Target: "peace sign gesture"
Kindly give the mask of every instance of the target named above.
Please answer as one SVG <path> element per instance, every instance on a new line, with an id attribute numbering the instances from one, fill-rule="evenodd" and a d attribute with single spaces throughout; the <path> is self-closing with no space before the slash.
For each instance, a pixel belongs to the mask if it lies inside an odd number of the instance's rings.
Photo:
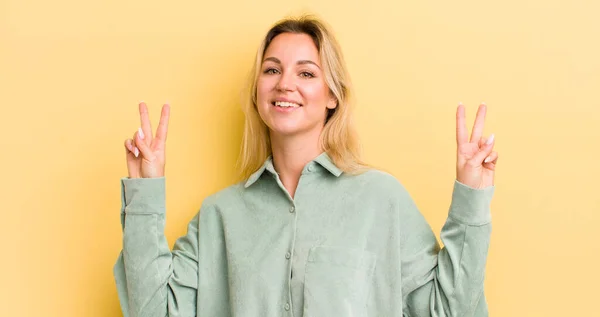
<path id="1" fill-rule="evenodd" d="M 125 140 L 126 156 L 129 178 L 155 178 L 164 176 L 165 164 L 165 150 L 170 108 L 168 104 L 163 105 L 161 116 L 155 137 L 153 137 L 151 123 L 148 114 L 146 103 L 142 102 L 139 105 L 139 110 L 141 123 L 141 127 L 134 133 L 133 139 L 129 139 Z"/>
<path id="2" fill-rule="evenodd" d="M 484 123 L 487 109 L 485 104 L 481 104 L 478 109 L 472 133 L 470 139 L 468 139 L 468 132 L 465 121 L 465 110 L 461 102 L 457 108 L 456 119 L 457 161 L 457 181 L 470 187 L 480 189 L 494 185 L 494 173 L 498 158 L 498 153 L 492 150 L 495 143 L 493 134 L 488 138 L 483 138 Z"/>

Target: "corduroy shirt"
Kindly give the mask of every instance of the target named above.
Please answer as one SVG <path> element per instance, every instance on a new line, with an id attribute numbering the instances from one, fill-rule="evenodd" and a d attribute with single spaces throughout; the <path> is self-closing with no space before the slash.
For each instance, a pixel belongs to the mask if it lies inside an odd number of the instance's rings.
<path id="1" fill-rule="evenodd" d="M 269 157 L 261 168 L 245 181 L 228 187 L 206 198 L 189 224 L 185 235 L 176 240 L 172 251 L 165 237 L 165 178 L 121 178 L 123 246 L 113 269 L 123 316 L 279 317 L 350 316 L 355 317 L 488 316 L 484 292 L 484 276 L 491 230 L 490 204 L 495 188 L 474 189 L 455 180 L 447 219 L 440 235 L 444 247 L 440 248 L 433 232 L 404 186 L 390 174 L 374 169 L 355 175 L 344 173 L 334 164 L 325 152 L 304 166 L 293 200 L 285 189 Z"/>

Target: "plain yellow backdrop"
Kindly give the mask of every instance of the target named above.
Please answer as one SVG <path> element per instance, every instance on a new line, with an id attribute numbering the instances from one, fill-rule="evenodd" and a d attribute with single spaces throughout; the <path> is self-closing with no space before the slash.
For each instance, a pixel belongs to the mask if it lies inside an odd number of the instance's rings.
<path id="1" fill-rule="evenodd" d="M 138 129 L 137 102 L 147 101 L 155 129 L 163 102 L 172 103 L 167 156 L 167 235 L 170 246 L 180 236 L 206 196 L 232 183 L 243 123 L 238 97 L 262 35 L 273 22 L 287 15 L 312 11 L 327 20 L 333 27 L 344 50 L 357 92 L 357 119 L 367 161 L 394 174 L 407 187 L 438 236 L 446 217 L 455 173 L 455 112 L 458 102 L 466 104 L 469 129 L 479 102 L 488 103 L 485 136 L 495 133 L 499 159 L 493 204 L 493 231 L 485 285 L 491 316 L 594 316 L 600 292 L 598 226 L 600 219 L 600 97 L 600 4 L 595 1 L 517 0 L 501 1 L 324 1 L 320 0 L 288 1 L 34 1 L 0 0 L 0 10 L 1 200 L 2 282 L 0 302 L 2 316 L 121 316 L 111 269 L 121 247 L 119 179 L 126 175 L 123 141 Z"/>

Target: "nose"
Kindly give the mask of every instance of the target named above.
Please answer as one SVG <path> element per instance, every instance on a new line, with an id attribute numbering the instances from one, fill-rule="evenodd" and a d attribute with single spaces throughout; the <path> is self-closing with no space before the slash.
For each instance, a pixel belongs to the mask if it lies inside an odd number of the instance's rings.
<path id="1" fill-rule="evenodd" d="M 284 91 L 293 91 L 295 88 L 295 84 L 293 76 L 288 72 L 284 72 L 279 78 L 278 82 L 277 83 L 276 89 L 283 92 Z"/>

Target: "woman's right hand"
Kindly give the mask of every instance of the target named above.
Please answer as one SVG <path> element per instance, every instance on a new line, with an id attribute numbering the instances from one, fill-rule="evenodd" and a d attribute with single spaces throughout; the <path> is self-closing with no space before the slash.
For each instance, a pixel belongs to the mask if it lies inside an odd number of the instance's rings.
<path id="1" fill-rule="evenodd" d="M 139 105 L 139 110 L 141 123 L 141 127 L 134 133 L 133 138 L 125 140 L 126 157 L 128 173 L 129 178 L 154 178 L 163 177 L 165 173 L 165 149 L 170 109 L 168 104 L 163 105 L 159 124 L 155 136 L 152 135 L 152 129 L 146 104 L 142 101 Z"/>

